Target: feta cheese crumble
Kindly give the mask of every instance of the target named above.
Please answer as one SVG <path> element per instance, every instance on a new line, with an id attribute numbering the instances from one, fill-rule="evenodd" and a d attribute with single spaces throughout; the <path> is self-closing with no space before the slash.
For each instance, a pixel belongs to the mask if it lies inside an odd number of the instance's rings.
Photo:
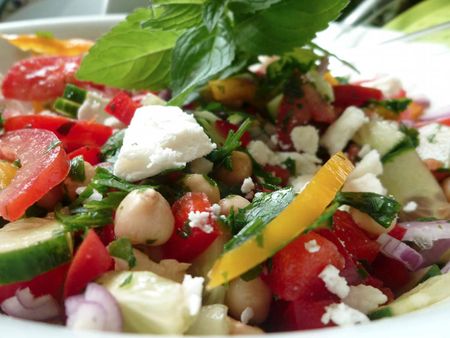
<path id="1" fill-rule="evenodd" d="M 342 190 L 342 191 L 347 192 L 371 192 L 379 194 L 384 195 L 386 194 L 386 190 L 383 186 L 380 180 L 372 173 L 368 173 L 362 176 L 346 182 Z"/>
<path id="2" fill-rule="evenodd" d="M 418 153 L 422 160 L 433 159 L 439 161 L 443 163 L 444 168 L 450 167 L 450 127 L 440 124 L 436 123 L 432 123 L 419 128 L 419 145 L 416 149 Z"/>
<path id="3" fill-rule="evenodd" d="M 248 144 L 247 148 L 250 154 L 257 163 L 263 166 L 268 164 L 274 160 L 275 154 L 265 143 L 259 140 L 255 140 L 257 141 L 252 141 Z"/>
<path id="4" fill-rule="evenodd" d="M 248 178 L 245 178 L 242 184 L 241 188 L 241 192 L 244 194 L 250 193 L 251 192 L 255 189 L 255 185 L 251 177 L 246 177 Z"/>
<path id="5" fill-rule="evenodd" d="M 219 217 L 220 216 L 221 208 L 219 204 L 215 203 L 211 206 L 210 210 L 211 214 L 215 217 Z"/>
<path id="6" fill-rule="evenodd" d="M 342 299 L 348 296 L 350 289 L 345 279 L 339 275 L 339 271 L 334 265 L 328 264 L 322 271 L 319 275 L 319 278 L 323 280 L 328 291 L 336 295 Z"/>
<path id="7" fill-rule="evenodd" d="M 137 109 L 131 122 L 125 133 L 123 144 L 114 167 L 114 174 L 128 181 L 135 181 L 156 175 L 166 170 L 184 167 L 186 163 L 206 155 L 216 147 L 207 136 L 202 128 L 196 121 L 193 116 L 182 111 L 179 107 L 150 105 Z"/>
<path id="8" fill-rule="evenodd" d="M 408 213 L 411 212 L 415 212 L 413 211 L 417 210 L 418 205 L 417 203 L 413 201 L 410 201 L 406 203 L 403 208 L 403 211 Z"/>
<path id="9" fill-rule="evenodd" d="M 294 178 L 290 179 L 289 184 L 292 185 L 293 189 L 295 193 L 300 193 L 309 183 L 312 180 L 313 176 L 314 175 L 309 174 L 307 175 L 301 175 Z"/>
<path id="10" fill-rule="evenodd" d="M 343 150 L 344 148 L 361 126 L 370 121 L 361 109 L 352 106 L 347 108 L 339 118 L 331 125 L 328 128 L 320 140 L 320 144 L 326 148 L 329 152 L 332 155 L 339 151 Z"/>
<path id="11" fill-rule="evenodd" d="M 192 228 L 198 228 L 204 232 L 207 233 L 212 233 L 214 229 L 213 228 L 211 224 L 209 224 L 211 213 L 206 211 L 192 211 L 188 213 L 189 225 Z"/>
<path id="12" fill-rule="evenodd" d="M 325 312 L 321 318 L 321 322 L 326 325 L 330 323 L 330 321 L 340 326 L 349 326 L 369 322 L 369 320 L 367 316 L 359 311 L 350 307 L 342 302 L 338 304 L 332 304 L 325 307 Z"/>
<path id="13" fill-rule="evenodd" d="M 291 132 L 290 136 L 293 143 L 295 149 L 299 152 L 303 152 L 314 155 L 318 151 L 319 145 L 319 131 L 315 127 L 311 126 L 299 126 L 294 128 Z"/>
<path id="14" fill-rule="evenodd" d="M 88 91 L 86 98 L 78 110 L 77 117 L 80 120 L 92 121 L 94 120 L 98 123 L 104 124 L 114 128 L 120 128 L 126 126 L 116 118 L 105 112 L 105 108 L 109 102 L 109 99 L 104 98 L 101 94 L 92 91 Z"/>
<path id="15" fill-rule="evenodd" d="M 93 189 L 93 191 L 91 195 L 85 200 L 87 201 L 100 201 L 103 199 L 103 195 L 95 189 Z M 76 194 L 80 195 L 85 191 L 86 187 L 84 185 L 83 187 L 79 187 L 75 190 Z"/>
<path id="16" fill-rule="evenodd" d="M 244 324 L 248 324 L 250 320 L 254 317 L 254 312 L 252 308 L 250 307 L 246 307 L 242 312 L 240 317 L 240 321 Z"/>
<path id="17" fill-rule="evenodd" d="M 383 172 L 383 165 L 381 161 L 380 155 L 378 151 L 374 149 L 370 151 L 363 157 L 361 161 L 356 164 L 355 168 L 352 172 L 348 177 L 348 180 L 350 180 L 361 177 L 367 173 L 371 173 L 377 176 L 381 175 Z"/>
<path id="18" fill-rule="evenodd" d="M 202 293 L 204 278 L 200 277 L 193 277 L 188 274 L 186 274 L 182 283 L 182 289 L 185 296 L 186 301 L 190 316 L 196 316 L 199 312 L 201 307 L 202 299 Z"/>
<path id="19" fill-rule="evenodd" d="M 387 302 L 388 299 L 386 295 L 378 289 L 374 287 L 367 285 L 360 284 L 356 286 L 351 286 L 349 294 L 341 300 L 346 304 L 351 307 L 365 314 L 367 314 L 373 311 L 383 304 Z"/>
<path id="20" fill-rule="evenodd" d="M 316 240 L 310 240 L 304 244 L 305 249 L 310 253 L 314 253 L 319 252 L 321 247 L 318 244 Z"/>

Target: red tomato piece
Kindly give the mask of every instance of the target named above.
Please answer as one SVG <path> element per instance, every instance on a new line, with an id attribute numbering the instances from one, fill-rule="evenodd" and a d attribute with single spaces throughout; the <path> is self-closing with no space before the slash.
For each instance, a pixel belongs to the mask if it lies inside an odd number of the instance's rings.
<path id="1" fill-rule="evenodd" d="M 215 126 L 221 135 L 225 138 L 227 137 L 230 131 L 232 131 L 236 132 L 239 128 L 239 126 L 230 123 L 224 120 L 219 119 L 215 122 Z M 242 146 L 246 146 L 250 143 L 251 139 L 251 134 L 247 131 L 245 131 L 240 139 Z"/>
<path id="2" fill-rule="evenodd" d="M 132 119 L 137 108 L 141 107 L 141 104 L 136 102 L 125 92 L 118 92 L 114 97 L 108 104 L 105 108 L 105 111 L 127 125 L 129 125 Z"/>
<path id="3" fill-rule="evenodd" d="M 365 260 L 371 263 L 379 253 L 380 245 L 375 240 L 371 240 L 357 225 L 349 213 L 338 210 L 333 217 L 333 231 L 351 255 L 357 260 Z"/>
<path id="4" fill-rule="evenodd" d="M 175 219 L 175 229 L 170 239 L 162 247 L 163 253 L 165 258 L 177 259 L 182 262 L 190 262 L 206 250 L 219 235 L 220 231 L 214 216 L 211 214 L 206 224 L 212 227 L 210 232 L 198 227 L 191 227 L 189 224 L 189 212 L 210 212 L 211 205 L 206 194 L 202 193 L 195 193 L 189 192 L 173 204 L 172 209 Z"/>
<path id="5" fill-rule="evenodd" d="M 396 224 L 394 228 L 389 232 L 389 235 L 401 241 L 403 238 L 407 230 L 406 228 L 398 224 Z"/>
<path id="6" fill-rule="evenodd" d="M 288 183 L 290 177 L 290 173 L 289 170 L 277 165 L 265 165 L 264 170 L 281 179 L 281 186 L 286 186 Z"/>
<path id="7" fill-rule="evenodd" d="M 102 242 L 105 246 L 109 245 L 110 243 L 116 239 L 116 237 L 114 231 L 114 225 L 110 224 L 108 224 L 101 228 L 98 228 L 97 227 L 96 232 Z"/>
<path id="8" fill-rule="evenodd" d="M 62 95 L 67 84 L 76 82 L 75 78 L 75 74 L 79 67 L 81 57 L 47 56 L 41 56 L 39 57 L 33 57 L 19 61 L 12 66 L 5 77 L 2 85 L 2 89 L 4 97 L 10 99 L 16 99 L 26 101 L 45 101 L 54 99 Z"/>
<path id="9" fill-rule="evenodd" d="M 69 268 L 66 281 L 64 287 L 64 298 L 81 293 L 84 290 L 88 283 L 94 280 L 111 269 L 113 265 L 113 260 L 105 246 L 97 235 L 94 230 L 90 229 L 77 251 L 73 259 Z"/>
<path id="10" fill-rule="evenodd" d="M 100 147 L 106 142 L 113 132 L 112 128 L 104 125 L 88 121 L 75 120 L 60 116 L 36 114 L 30 115 L 17 116 L 6 119 L 4 123 L 4 127 L 6 131 L 19 130 L 17 129 L 32 128 L 43 129 L 51 131 L 61 140 L 66 150 L 70 152 L 84 146 L 91 146 Z"/>
<path id="11" fill-rule="evenodd" d="M 383 100 L 383 94 L 380 90 L 373 88 L 366 87 L 358 85 L 344 84 L 339 85 L 333 86 L 333 89 L 335 97 L 334 105 L 341 108 L 346 108 L 350 106 L 355 106 L 359 107 L 362 106 L 372 99 L 375 100 Z"/>
<path id="12" fill-rule="evenodd" d="M 21 168 L 17 171 L 16 175 L 8 186 L 0 192 L 0 216 L 10 221 L 16 220 L 24 214 L 27 208 L 35 203 L 54 187 L 63 181 L 66 177 L 69 171 L 69 162 L 66 153 L 58 144 L 59 141 L 53 133 L 43 130 L 30 129 L 8 132 L 0 137 L 0 158 L 9 161 L 20 160 Z"/>
<path id="13" fill-rule="evenodd" d="M 92 165 L 95 165 L 101 162 L 101 151 L 100 147 L 94 146 L 84 146 L 75 150 L 68 154 L 69 159 L 72 159 L 78 156 L 82 156 L 84 160 Z"/>
<path id="14" fill-rule="evenodd" d="M 29 281 L 15 283 L 3 285 L 0 285 L 0 304 L 6 299 L 14 296 L 17 290 L 23 289 L 29 287 L 33 295 L 37 297 L 49 294 L 58 300 L 62 297 L 63 285 L 65 280 L 69 264 L 65 264 L 40 275 Z"/>
<path id="15" fill-rule="evenodd" d="M 300 299 L 319 299 L 329 294 L 325 287 L 324 283 L 318 276 L 327 265 L 331 264 L 340 270 L 344 267 L 344 259 L 334 244 L 325 238 L 313 232 L 299 237 L 273 256 L 272 261 L 272 267 L 267 276 L 267 281 L 274 294 L 284 300 L 290 301 Z M 316 252 L 309 252 L 305 247 L 305 243 L 315 240 L 320 247 L 320 250 Z"/>
<path id="16" fill-rule="evenodd" d="M 372 272 L 374 276 L 383 282 L 383 284 L 393 290 L 394 292 L 402 287 L 407 284 L 410 280 L 412 276 L 410 271 L 400 262 L 394 259 L 387 257 L 383 255 L 379 255 L 372 264 Z"/>

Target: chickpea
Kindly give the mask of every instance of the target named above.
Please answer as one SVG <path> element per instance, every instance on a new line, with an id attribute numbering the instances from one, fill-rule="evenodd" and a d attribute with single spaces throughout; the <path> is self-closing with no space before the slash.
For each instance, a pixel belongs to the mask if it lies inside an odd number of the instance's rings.
<path id="1" fill-rule="evenodd" d="M 249 323 L 254 324 L 261 324 L 267 317 L 269 312 L 271 301 L 271 293 L 269 287 L 263 282 L 261 278 L 258 277 L 247 282 L 239 278 L 232 281 L 230 284 L 225 297 L 225 303 L 229 308 L 229 312 L 232 317 L 239 319 L 244 310 L 249 307 L 253 312 L 252 318 L 250 318 Z"/>
<path id="2" fill-rule="evenodd" d="M 231 335 L 257 335 L 264 334 L 264 331 L 258 327 L 247 325 L 239 321 L 233 319 L 229 317 L 228 319 L 229 323 L 230 332 L 228 333 Z"/>
<path id="3" fill-rule="evenodd" d="M 87 186 L 95 175 L 95 168 L 89 163 L 85 161 L 84 164 L 85 175 L 85 179 L 82 181 L 76 181 L 72 179 L 68 176 L 63 183 L 64 189 L 66 193 L 70 200 L 75 200 L 78 196 L 76 192 L 78 188 Z"/>
<path id="4" fill-rule="evenodd" d="M 446 179 L 442 181 L 441 186 L 443 190 L 448 202 L 450 202 L 450 177 L 447 177 Z"/>
<path id="5" fill-rule="evenodd" d="M 244 208 L 251 203 L 248 200 L 241 196 L 237 195 L 230 195 L 220 200 L 218 204 L 220 205 L 221 209 L 221 214 L 227 216 L 229 215 L 232 209 L 233 209 L 234 213 L 237 213 L 240 209 Z"/>
<path id="6" fill-rule="evenodd" d="M 391 225 L 387 228 L 384 227 L 367 214 L 360 211 L 354 208 L 350 208 L 349 212 L 352 216 L 356 224 L 362 229 L 372 234 L 376 235 L 380 235 L 384 233 L 388 233 L 395 226 L 396 220 L 393 221 Z"/>
<path id="7" fill-rule="evenodd" d="M 233 185 L 237 185 L 242 183 L 245 178 L 252 176 L 253 166 L 251 159 L 248 154 L 240 151 L 233 151 L 231 154 L 231 163 L 233 169 L 229 170 L 224 166 L 219 167 L 216 173 L 217 178 L 218 178 L 226 184 Z"/>
<path id="8" fill-rule="evenodd" d="M 200 174 L 188 174 L 184 176 L 182 181 L 183 185 L 191 192 L 202 192 L 206 194 L 211 204 L 218 203 L 220 199 L 220 193 L 219 189 L 217 185 L 213 180 L 206 177 Z"/>
<path id="9" fill-rule="evenodd" d="M 165 198 L 158 192 L 153 189 L 149 188 L 141 190 L 134 190 L 128 194 L 120 204 L 117 210 L 114 225 L 114 230 L 117 237 L 123 237 L 128 238 L 134 244 L 162 245 L 170 238 L 174 228 L 174 218 L 169 204 Z"/>

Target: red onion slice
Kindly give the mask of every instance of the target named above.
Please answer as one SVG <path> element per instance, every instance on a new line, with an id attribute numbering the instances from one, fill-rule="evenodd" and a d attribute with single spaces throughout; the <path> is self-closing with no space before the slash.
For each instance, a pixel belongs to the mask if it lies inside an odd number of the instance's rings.
<path id="1" fill-rule="evenodd" d="M 450 224 L 445 219 L 440 221 L 424 222 L 410 222 L 400 223 L 403 227 L 408 228 L 403 238 L 404 241 L 414 242 L 419 248 L 423 250 L 432 248 L 434 242 L 438 240 L 446 239 L 450 239 Z"/>
<path id="2" fill-rule="evenodd" d="M 380 251 L 384 254 L 389 257 L 397 260 L 403 263 L 405 267 L 412 271 L 415 271 L 422 266 L 423 262 L 423 257 L 416 251 L 410 247 L 406 244 L 387 234 L 382 234 L 378 237 L 377 241 L 381 246 Z"/>
<path id="3" fill-rule="evenodd" d="M 35 298 L 30 291 L 28 287 L 27 289 L 18 290 L 15 296 L 9 298 L 3 301 L 1 308 L 4 313 L 13 317 L 24 319 L 40 321 L 45 321 L 53 319 L 59 316 L 61 313 L 59 305 L 53 297 L 49 295 L 45 295 L 40 297 Z"/>
<path id="4" fill-rule="evenodd" d="M 450 262 L 448 262 L 441 270 L 442 274 L 444 274 L 450 272 Z"/>
<path id="5" fill-rule="evenodd" d="M 86 289 L 85 294 L 70 297 L 65 300 L 66 315 L 68 316 L 67 321 L 67 326 L 76 329 L 86 329 L 117 332 L 121 332 L 123 325 L 123 318 L 118 303 L 108 290 L 98 284 L 90 283 Z"/>

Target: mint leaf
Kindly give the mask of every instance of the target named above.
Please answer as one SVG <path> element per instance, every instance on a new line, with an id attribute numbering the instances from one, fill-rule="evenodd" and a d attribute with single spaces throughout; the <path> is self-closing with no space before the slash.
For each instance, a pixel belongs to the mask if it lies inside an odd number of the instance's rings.
<path id="1" fill-rule="evenodd" d="M 236 23 L 234 30 L 236 35 L 236 44 L 242 48 L 243 50 L 256 55 L 263 54 L 271 55 L 284 53 L 289 51 L 296 47 L 302 46 L 312 40 L 317 32 L 325 29 L 330 21 L 337 18 L 341 11 L 347 4 L 349 0 L 318 0 L 314 1 L 298 0 L 285 0 L 274 4 L 268 8 L 255 13 L 254 15 L 248 16 Z"/>
<path id="2" fill-rule="evenodd" d="M 151 1 L 152 5 L 162 5 L 181 4 L 194 4 L 201 5 L 206 1 L 204 0 L 153 0 Z"/>
<path id="3" fill-rule="evenodd" d="M 146 30 L 140 27 L 142 20 L 150 18 L 151 10 L 139 10 L 129 16 L 126 21 L 119 24 L 97 41 L 83 60 L 77 75 L 77 79 L 95 82 L 125 89 L 163 89 L 169 84 L 170 76 L 171 53 L 177 39 L 181 35 L 181 31 Z"/>
<path id="4" fill-rule="evenodd" d="M 227 67 L 231 64 L 235 56 L 235 46 L 233 42 L 231 27 L 226 21 L 221 20 L 213 31 L 210 33 L 205 25 L 186 31 L 177 41 L 172 57 L 172 62 L 171 87 L 175 96 L 185 91 L 202 84 Z"/>
<path id="5" fill-rule="evenodd" d="M 111 256 L 119 258 L 125 260 L 128 264 L 130 268 L 132 268 L 136 266 L 136 260 L 131 242 L 127 239 L 125 238 L 121 238 L 116 240 L 115 240 L 109 244 L 108 249 L 108 250 L 111 255 Z"/>
<path id="6" fill-rule="evenodd" d="M 203 21 L 205 25 L 210 32 L 215 28 L 224 14 L 227 4 L 227 0 L 222 1 L 212 0 L 207 0 L 204 5 L 203 12 Z"/>
<path id="7" fill-rule="evenodd" d="M 191 4 L 174 4 L 172 5 L 159 6 L 153 9 L 152 17 L 141 24 L 142 28 L 170 30 L 179 30 L 191 28 L 201 23 L 202 17 L 202 7 L 197 4 L 189 5 Z"/>
<path id="8" fill-rule="evenodd" d="M 244 13 L 249 13 L 254 12 L 268 8 L 274 4 L 281 2 L 283 0 L 231 0 L 230 4 L 230 8 L 235 12 Z"/>

